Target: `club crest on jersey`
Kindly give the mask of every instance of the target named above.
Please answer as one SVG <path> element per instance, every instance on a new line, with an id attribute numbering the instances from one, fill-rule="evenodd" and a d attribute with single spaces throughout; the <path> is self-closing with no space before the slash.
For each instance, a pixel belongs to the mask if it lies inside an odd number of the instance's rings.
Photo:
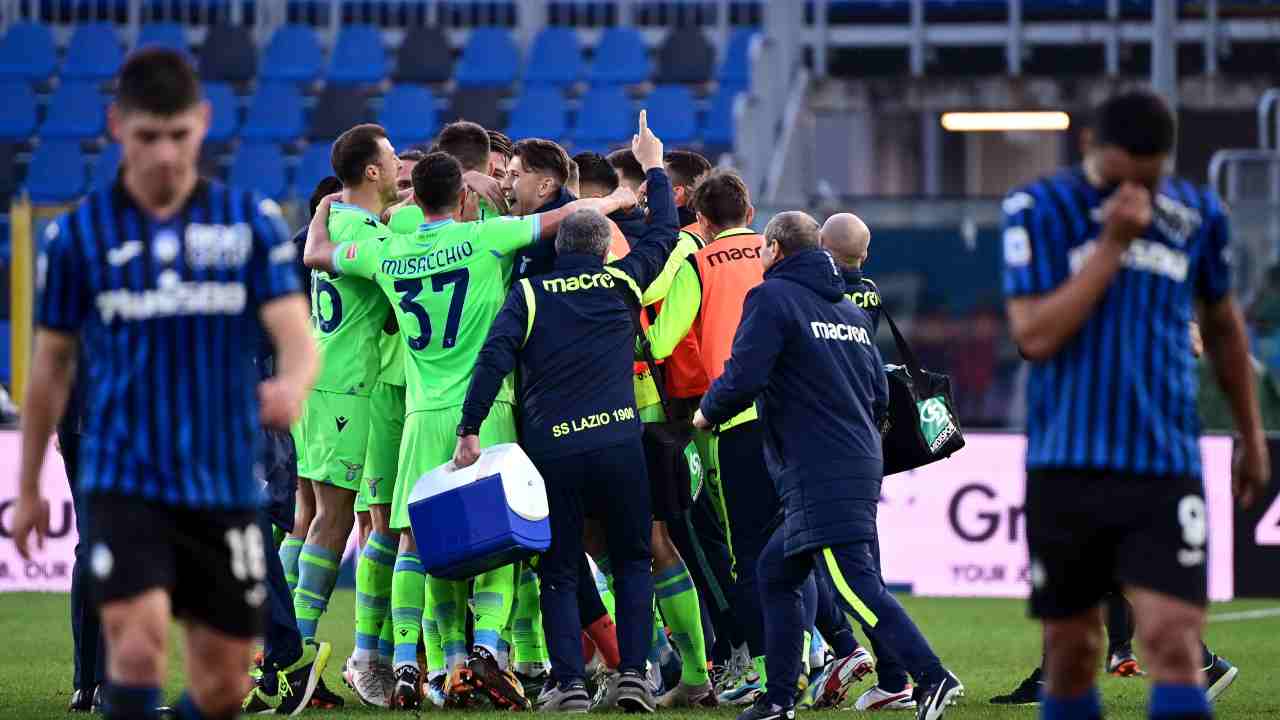
<path id="1" fill-rule="evenodd" d="M 167 229 L 159 232 L 154 236 L 152 243 L 152 254 L 157 262 L 165 264 L 172 263 L 177 257 L 180 251 L 180 240 L 176 232 Z"/>

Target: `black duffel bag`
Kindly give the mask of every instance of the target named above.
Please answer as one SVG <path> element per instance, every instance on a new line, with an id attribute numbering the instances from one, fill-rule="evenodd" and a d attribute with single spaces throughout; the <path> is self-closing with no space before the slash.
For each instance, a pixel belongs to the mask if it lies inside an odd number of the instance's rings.
<path id="1" fill-rule="evenodd" d="M 949 376 L 928 371 L 923 368 L 888 312 L 882 308 L 882 314 L 889 323 L 902 365 L 886 364 L 885 370 L 888 377 L 889 407 L 883 438 L 884 476 L 917 468 L 947 457 L 964 447 L 965 442 L 954 407 Z"/>

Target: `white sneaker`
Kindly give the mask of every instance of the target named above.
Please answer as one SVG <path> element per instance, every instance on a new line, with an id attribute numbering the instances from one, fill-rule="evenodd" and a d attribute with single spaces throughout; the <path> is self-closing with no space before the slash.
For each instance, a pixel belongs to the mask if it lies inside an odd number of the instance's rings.
<path id="1" fill-rule="evenodd" d="M 917 706 L 913 696 L 913 687 L 909 683 L 902 691 L 894 693 L 883 690 L 877 686 L 873 687 L 861 695 L 855 703 L 854 709 L 860 711 L 903 710 L 914 710 Z"/>
<path id="2" fill-rule="evenodd" d="M 343 674 L 343 679 L 363 704 L 369 706 L 383 708 L 389 707 L 389 696 L 385 673 L 380 663 L 376 660 L 365 663 L 361 663 L 353 657 L 349 657 L 344 667 Z"/>
<path id="3" fill-rule="evenodd" d="M 819 677 L 814 682 L 816 686 L 812 693 L 814 708 L 833 708 L 839 706 L 845 699 L 852 686 L 874 671 L 875 663 L 871 655 L 864 648 L 860 647 L 848 656 L 837 659 L 828 664 Z"/>

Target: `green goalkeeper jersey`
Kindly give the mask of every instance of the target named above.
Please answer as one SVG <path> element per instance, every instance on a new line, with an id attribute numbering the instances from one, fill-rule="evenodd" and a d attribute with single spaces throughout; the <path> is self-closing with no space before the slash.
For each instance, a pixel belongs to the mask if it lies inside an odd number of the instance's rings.
<path id="1" fill-rule="evenodd" d="M 520 218 L 503 217 L 485 221 L 462 223 L 446 220 L 422 225 L 415 233 L 392 235 L 385 240 L 369 237 L 341 242 L 334 253 L 334 265 L 342 274 L 376 281 L 395 308 L 401 337 L 406 349 L 406 413 L 452 408 L 463 405 L 478 354 L 505 299 L 517 251 L 528 246 L 539 237 L 539 216 Z M 514 403 L 512 381 L 508 377 L 497 400 Z"/>
<path id="2" fill-rule="evenodd" d="M 376 344 L 383 329 L 388 310 L 387 300 L 376 285 L 363 278 L 332 275 L 322 271 L 312 271 L 312 326 L 321 361 L 321 367 L 314 388 L 325 391 L 367 396 L 380 372 L 380 356 L 367 350 Z M 365 209 L 348 203 L 334 202 L 331 208 L 328 227 L 333 242 L 377 243 L 391 235 L 389 229 Z"/>

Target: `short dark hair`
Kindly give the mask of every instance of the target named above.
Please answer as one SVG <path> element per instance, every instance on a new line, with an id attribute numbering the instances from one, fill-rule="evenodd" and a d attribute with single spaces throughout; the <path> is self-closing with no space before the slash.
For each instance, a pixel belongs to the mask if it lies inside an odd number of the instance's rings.
<path id="1" fill-rule="evenodd" d="M 465 170 L 485 172 L 488 168 L 490 159 L 490 142 L 488 132 L 479 124 L 468 121 L 457 121 L 444 127 L 436 140 L 439 150 L 454 156 Z"/>
<path id="2" fill-rule="evenodd" d="M 620 149 L 608 154 L 608 160 L 618 173 L 620 178 L 637 185 L 645 182 L 645 171 L 633 153 L 630 149 Z"/>
<path id="3" fill-rule="evenodd" d="M 173 116 L 188 110 L 197 105 L 203 99 L 199 79 L 185 55 L 171 49 L 151 47 L 132 53 L 118 72 L 118 87 L 115 100 L 117 107 L 126 112 L 139 111 L 166 117 Z"/>
<path id="4" fill-rule="evenodd" d="M 426 157 L 426 152 L 416 148 L 411 148 L 402 151 L 398 154 L 398 158 L 403 161 L 410 162 L 419 162 Z"/>
<path id="5" fill-rule="evenodd" d="M 502 155 L 508 160 L 514 155 L 514 148 L 512 140 L 502 132 L 494 130 L 488 130 L 491 152 L 496 152 Z"/>
<path id="6" fill-rule="evenodd" d="M 424 211 L 433 212 L 451 208 L 456 205 L 463 186 L 462 176 L 463 170 L 458 160 L 450 154 L 442 152 L 433 152 L 426 155 L 414 168 L 411 174 L 415 199 Z"/>
<path id="7" fill-rule="evenodd" d="M 1135 90 L 1112 96 L 1096 108 L 1091 119 L 1090 126 L 1094 134 L 1094 144 L 1101 146 L 1113 146 L 1133 155 L 1146 157 L 1169 153 L 1174 147 L 1176 139 L 1176 118 L 1166 102 L 1158 95 L 1148 90 Z"/>
<path id="8" fill-rule="evenodd" d="M 595 152 L 586 151 L 573 156 L 573 161 L 577 164 L 579 171 L 579 187 L 585 184 L 595 185 L 604 188 L 607 193 L 613 192 L 619 186 L 619 180 L 617 172 L 604 156 Z"/>
<path id="9" fill-rule="evenodd" d="M 552 141 L 538 138 L 530 138 L 518 142 L 514 147 L 513 157 L 519 157 L 525 170 L 529 172 L 536 172 L 550 175 L 556 179 L 559 185 L 563 186 L 568 181 L 570 170 L 569 165 L 570 159 L 566 151 L 558 144 Z"/>
<path id="10" fill-rule="evenodd" d="M 377 163 L 380 152 L 379 141 L 387 137 L 385 129 L 379 125 L 370 123 L 357 125 L 347 130 L 335 140 L 331 152 L 331 165 L 337 177 L 348 187 L 354 187 L 363 184 L 365 170 L 369 165 Z"/>
<path id="11" fill-rule="evenodd" d="M 324 197 L 341 191 L 343 187 L 342 183 L 336 176 L 327 176 L 319 181 L 310 197 L 308 206 L 309 210 L 308 217 L 313 216 Z"/>
<path id="12" fill-rule="evenodd" d="M 692 205 L 695 210 L 703 215 L 713 224 L 719 227 L 732 227 L 745 224 L 750 208 L 750 199 L 749 192 L 742 179 L 732 170 L 713 170 L 698 183 L 694 190 Z"/>
<path id="13" fill-rule="evenodd" d="M 674 150 L 665 154 L 664 161 L 673 186 L 683 186 L 691 188 L 695 186 L 700 178 L 711 171 L 711 165 L 705 157 L 696 152 L 685 150 Z"/>
<path id="14" fill-rule="evenodd" d="M 820 247 L 820 227 L 812 217 L 801 211 L 786 211 L 774 216 L 767 225 L 764 231 L 764 236 L 768 241 L 777 243 L 786 255 L 793 254 L 801 251 Z"/>

